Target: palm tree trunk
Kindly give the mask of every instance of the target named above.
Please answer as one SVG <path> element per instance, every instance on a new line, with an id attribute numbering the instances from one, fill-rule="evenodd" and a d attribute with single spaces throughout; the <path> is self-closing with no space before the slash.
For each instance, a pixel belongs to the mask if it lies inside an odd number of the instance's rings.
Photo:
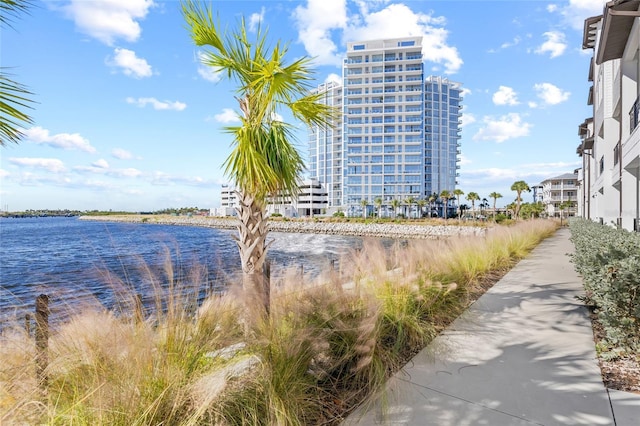
<path id="1" fill-rule="evenodd" d="M 268 315 L 270 304 L 270 293 L 269 282 L 265 279 L 263 270 L 267 252 L 266 236 L 268 231 L 264 208 L 262 204 L 251 195 L 236 191 L 240 206 L 236 208 L 239 220 L 237 221 L 238 236 L 234 238 L 238 246 L 240 255 L 243 275 L 243 289 L 248 299 L 248 303 L 256 302 L 264 306 L 264 313 Z"/>

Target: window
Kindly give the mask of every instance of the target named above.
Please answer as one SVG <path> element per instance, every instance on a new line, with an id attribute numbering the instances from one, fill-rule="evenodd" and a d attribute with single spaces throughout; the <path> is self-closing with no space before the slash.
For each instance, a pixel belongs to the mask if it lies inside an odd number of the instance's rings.
<path id="1" fill-rule="evenodd" d="M 413 46 L 415 45 L 415 41 L 411 40 L 413 41 L 400 41 L 398 44 L 398 46 L 403 47 L 409 46 Z"/>
<path id="2" fill-rule="evenodd" d="M 602 174 L 604 171 L 604 156 L 602 156 L 599 161 L 599 174 Z"/>
<path id="3" fill-rule="evenodd" d="M 355 45 L 353 46 L 353 50 L 363 50 L 365 49 L 365 45 L 363 44 L 359 44 L 361 45 Z"/>

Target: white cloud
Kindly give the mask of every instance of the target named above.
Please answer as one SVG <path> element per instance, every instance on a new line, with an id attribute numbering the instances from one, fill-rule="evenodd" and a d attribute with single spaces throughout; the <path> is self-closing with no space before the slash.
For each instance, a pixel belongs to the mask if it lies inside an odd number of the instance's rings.
<path id="1" fill-rule="evenodd" d="M 457 48 L 447 44 L 448 31 L 442 27 L 445 22 L 444 18 L 422 13 L 413 12 L 409 7 L 403 4 L 392 4 L 377 12 L 368 13 L 366 10 L 362 12 L 362 16 L 355 19 L 351 17 L 350 23 L 343 35 L 348 40 L 364 40 L 413 36 L 423 36 L 422 52 L 425 60 L 444 66 L 444 73 L 451 74 L 457 72 L 463 63 Z"/>
<path id="2" fill-rule="evenodd" d="M 541 83 L 533 85 L 538 97 L 543 100 L 544 103 L 548 105 L 555 105 L 563 102 L 569 99 L 570 92 L 562 90 L 556 86 L 550 83 Z"/>
<path id="3" fill-rule="evenodd" d="M 131 152 L 124 149 L 118 148 L 116 148 L 111 151 L 111 155 L 115 158 L 122 160 L 141 159 L 138 157 L 134 157 L 134 156 Z"/>
<path id="4" fill-rule="evenodd" d="M 498 91 L 493 94 L 492 99 L 494 104 L 499 105 L 505 105 L 514 106 L 519 104 L 517 98 L 517 94 L 512 88 L 505 86 L 499 86 Z"/>
<path id="5" fill-rule="evenodd" d="M 331 73 L 325 78 L 324 83 L 335 82 L 341 85 L 343 84 L 343 82 L 342 77 L 337 74 L 333 73 Z"/>
<path id="6" fill-rule="evenodd" d="M 178 101 L 160 101 L 153 97 L 147 98 L 136 98 L 129 97 L 125 99 L 127 103 L 135 105 L 142 108 L 150 104 L 155 110 L 173 110 L 180 111 L 184 110 L 187 106 L 186 104 Z"/>
<path id="7" fill-rule="evenodd" d="M 463 113 L 461 116 L 461 127 L 463 128 L 477 121 L 476 117 L 472 114 L 468 113 Z"/>
<path id="8" fill-rule="evenodd" d="M 36 169 L 43 169 L 50 172 L 55 173 L 65 172 L 66 170 L 64 164 L 61 160 L 57 159 L 49 158 L 26 158 L 10 158 L 9 162 L 14 165 L 28 167 Z"/>
<path id="9" fill-rule="evenodd" d="M 197 57 L 197 61 L 199 64 L 197 72 L 204 79 L 211 82 L 215 83 L 221 80 L 222 76 L 221 71 L 217 68 L 207 64 L 207 52 L 198 52 Z"/>
<path id="10" fill-rule="evenodd" d="M 72 0 L 64 7 L 67 16 L 74 21 L 79 31 L 101 41 L 110 46 L 118 39 L 123 39 L 129 42 L 136 42 L 142 32 L 138 21 L 145 18 L 150 8 L 154 5 L 153 0 L 102 0 L 98 1 Z"/>
<path id="11" fill-rule="evenodd" d="M 77 166 L 73 168 L 74 171 L 83 174 L 87 173 L 110 176 L 117 178 L 136 178 L 143 175 L 143 172 L 139 170 L 134 168 L 116 169 L 110 168 L 108 164 L 105 160 L 100 160 L 95 162 L 90 166 Z"/>
<path id="12" fill-rule="evenodd" d="M 298 35 L 299 39 L 304 45 L 307 52 L 310 56 L 315 57 L 315 62 L 319 65 L 340 65 L 342 60 L 341 56 L 337 51 L 338 49 L 331 37 L 332 30 L 342 30 L 346 28 L 348 20 L 347 15 L 346 0 L 308 0 L 306 6 L 300 5 L 294 10 L 293 14 L 299 33 Z"/>
<path id="13" fill-rule="evenodd" d="M 108 169 L 109 167 L 109 165 L 107 161 L 103 159 L 100 159 L 91 164 L 94 167 L 104 169 Z"/>
<path id="14" fill-rule="evenodd" d="M 543 33 L 543 37 L 547 40 L 535 50 L 535 53 L 540 54 L 550 53 L 550 57 L 554 58 L 562 55 L 566 49 L 567 45 L 564 33 L 557 31 L 550 31 Z"/>
<path id="15" fill-rule="evenodd" d="M 152 76 L 153 73 L 152 68 L 145 59 L 139 58 L 136 55 L 134 51 L 122 48 L 116 48 L 114 51 L 114 57 L 107 60 L 107 64 L 115 67 L 119 67 L 124 74 L 138 79 Z"/>
<path id="16" fill-rule="evenodd" d="M 240 122 L 240 118 L 236 112 L 232 109 L 228 108 L 224 108 L 222 112 L 219 114 L 214 115 L 214 120 L 217 122 L 223 123 L 227 123 Z"/>
<path id="17" fill-rule="evenodd" d="M 3 169 L 0 169 L 0 178 L 5 178 L 9 176 L 10 174 L 11 173 Z"/>
<path id="18" fill-rule="evenodd" d="M 48 145 L 55 148 L 61 148 L 67 150 L 81 150 L 90 153 L 95 153 L 96 149 L 92 146 L 89 141 L 77 133 L 70 134 L 68 133 L 61 133 L 53 135 L 49 135 L 49 130 L 37 126 L 23 131 L 27 140 L 35 143 Z"/>
<path id="19" fill-rule="evenodd" d="M 164 172 L 156 171 L 158 172 L 153 173 L 151 184 L 156 185 L 162 186 L 179 185 L 183 185 L 201 187 L 208 187 L 214 183 L 210 181 L 197 176 L 193 177 L 187 176 L 176 176 L 170 175 Z"/>
<path id="20" fill-rule="evenodd" d="M 555 7 L 548 7 L 547 10 L 551 13 L 559 13 L 563 18 L 566 24 L 576 30 L 583 30 L 584 22 L 586 18 L 602 14 L 604 5 L 609 0 L 570 0 L 568 4 L 558 5 Z"/>
<path id="21" fill-rule="evenodd" d="M 143 172 L 137 169 L 133 168 L 126 168 L 124 169 L 117 169 L 110 172 L 109 175 L 118 177 L 122 177 L 133 178 L 141 176 Z"/>
<path id="22" fill-rule="evenodd" d="M 257 27 L 261 24 L 264 19 L 265 12 L 265 8 L 263 7 L 262 6 L 260 13 L 252 13 L 249 18 L 249 30 L 253 32 L 256 31 Z"/>
<path id="23" fill-rule="evenodd" d="M 503 43 L 500 47 L 503 49 L 504 49 L 518 45 L 521 41 L 521 39 L 519 36 L 515 36 L 512 41 Z"/>
<path id="24" fill-rule="evenodd" d="M 485 117 L 483 121 L 485 125 L 473 136 L 473 140 L 487 140 L 501 143 L 509 139 L 527 136 L 532 125 L 523 121 L 519 114 L 515 113 L 511 113 L 497 119 L 497 120 L 490 117 Z"/>
<path id="25" fill-rule="evenodd" d="M 468 159 L 464 154 L 460 154 L 459 156 L 460 160 L 460 163 L 459 163 L 461 166 L 471 164 L 473 163 L 472 160 Z"/>

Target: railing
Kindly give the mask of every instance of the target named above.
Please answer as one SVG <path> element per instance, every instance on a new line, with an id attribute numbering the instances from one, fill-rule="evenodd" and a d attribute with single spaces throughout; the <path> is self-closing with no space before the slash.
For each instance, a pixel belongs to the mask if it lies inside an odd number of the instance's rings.
<path id="1" fill-rule="evenodd" d="M 629 113 L 630 123 L 630 135 L 635 129 L 639 123 L 640 101 L 640 97 L 638 98 L 637 98 L 632 107 Z"/>

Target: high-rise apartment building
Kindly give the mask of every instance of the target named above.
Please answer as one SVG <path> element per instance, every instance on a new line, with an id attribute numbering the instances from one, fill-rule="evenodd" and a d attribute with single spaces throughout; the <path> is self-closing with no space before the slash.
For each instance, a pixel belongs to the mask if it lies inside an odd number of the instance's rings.
<path id="1" fill-rule="evenodd" d="M 330 125 L 310 129 L 309 148 L 309 172 L 311 176 L 321 182 L 328 194 L 327 207 L 330 208 L 342 206 L 342 160 L 343 152 L 342 129 L 342 116 L 338 115 Z M 338 82 L 328 82 L 319 86 L 315 92 L 323 94 L 322 103 L 332 106 L 341 111 L 343 88 Z"/>
<path id="2" fill-rule="evenodd" d="M 377 198 L 381 198 L 383 206 L 389 206 L 393 200 L 424 199 L 443 190 L 453 191 L 456 184 L 460 131 L 461 85 L 440 77 L 425 77 L 422 53 L 422 37 L 401 38 L 348 43 L 343 69 L 343 88 L 336 83 L 329 83 L 319 86 L 318 91 L 325 93 L 325 102 L 341 107 L 342 119 L 331 129 L 314 128 L 310 132 L 310 174 L 324 185 L 329 195 L 329 208 L 341 207 L 349 216 L 362 216 L 364 207 L 371 213 Z"/>

